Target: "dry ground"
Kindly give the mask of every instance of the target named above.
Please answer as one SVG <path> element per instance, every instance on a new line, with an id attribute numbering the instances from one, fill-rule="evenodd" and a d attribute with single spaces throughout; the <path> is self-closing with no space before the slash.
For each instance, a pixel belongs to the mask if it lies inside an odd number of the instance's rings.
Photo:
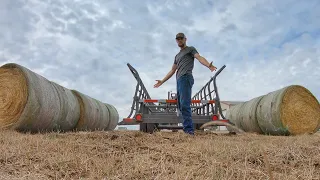
<path id="1" fill-rule="evenodd" d="M 146 134 L 135 131 L 92 132 L 37 134 L 24 134 L 16 132 L 5 131 L 0 133 L 0 179 L 7 179 L 202 179 L 269 179 L 270 175 L 277 179 L 320 179 L 320 137 L 319 133 L 312 135 L 304 135 L 292 137 L 267 136 L 251 134 L 235 135 L 217 134 L 205 132 L 197 133 L 195 137 L 188 136 L 182 133 L 162 132 L 151 134 Z"/>

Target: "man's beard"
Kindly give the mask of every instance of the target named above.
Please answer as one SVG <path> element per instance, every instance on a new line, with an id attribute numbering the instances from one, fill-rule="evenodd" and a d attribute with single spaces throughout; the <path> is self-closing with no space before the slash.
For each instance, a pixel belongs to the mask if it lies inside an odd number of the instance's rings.
<path id="1" fill-rule="evenodd" d="M 177 45 L 180 47 L 184 47 L 185 45 L 183 42 L 180 46 L 180 44 Z"/>

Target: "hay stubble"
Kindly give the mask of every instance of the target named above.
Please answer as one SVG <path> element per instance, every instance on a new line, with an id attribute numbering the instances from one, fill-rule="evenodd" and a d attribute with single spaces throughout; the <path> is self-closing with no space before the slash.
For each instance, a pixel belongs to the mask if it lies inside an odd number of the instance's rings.
<path id="1" fill-rule="evenodd" d="M 38 134 L 32 135 L 1 131 L 0 136 L 0 165 L 1 177 L 23 177 L 33 179 L 41 178 L 46 179 L 161 179 L 268 179 L 271 173 L 275 179 L 316 179 L 320 177 L 320 148 L 320 138 L 319 134 L 295 136 L 266 136 L 248 133 L 239 136 L 235 135 L 217 134 L 209 132 L 197 132 L 195 137 L 189 136 L 182 133 L 160 132 L 152 134 L 130 131 L 100 132 L 91 132 Z"/>

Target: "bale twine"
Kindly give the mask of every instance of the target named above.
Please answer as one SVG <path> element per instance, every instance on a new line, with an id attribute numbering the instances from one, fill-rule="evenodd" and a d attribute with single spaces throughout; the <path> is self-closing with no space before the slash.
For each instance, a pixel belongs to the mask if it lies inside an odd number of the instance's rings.
<path id="1" fill-rule="evenodd" d="M 81 111 L 79 120 L 75 127 L 75 130 L 84 130 L 88 131 L 99 130 L 108 130 L 110 121 L 109 112 L 108 107 L 103 103 L 97 100 L 79 92 L 75 90 L 71 90 L 77 97 L 79 102 Z"/>
<path id="2" fill-rule="evenodd" d="M 320 119 L 320 106 L 317 100 L 310 91 L 302 86 L 298 85 L 292 85 L 269 93 L 262 98 L 258 105 L 257 110 L 257 120 L 262 131 L 267 134 L 276 135 L 295 135 L 309 133 L 313 133 L 317 131 L 319 127 Z"/>
<path id="3" fill-rule="evenodd" d="M 80 108 L 76 97 L 71 92 L 71 91 L 53 82 L 52 82 L 24 67 L 14 63 L 9 63 L 0 67 L 0 83 L 2 87 L 0 91 L 2 101 L 0 113 L 0 127 L 6 129 L 13 129 L 21 131 L 29 131 L 33 132 L 59 130 L 62 131 L 67 131 L 72 129 L 78 121 L 80 114 Z"/>

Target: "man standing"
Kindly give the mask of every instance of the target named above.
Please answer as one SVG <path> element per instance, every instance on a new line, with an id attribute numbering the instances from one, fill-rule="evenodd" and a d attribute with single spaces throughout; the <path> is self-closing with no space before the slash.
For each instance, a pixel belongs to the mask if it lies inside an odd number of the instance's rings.
<path id="1" fill-rule="evenodd" d="M 204 57 L 200 56 L 196 49 L 192 46 L 187 46 L 186 43 L 187 39 L 183 32 L 176 35 L 176 42 L 180 48 L 180 52 L 175 56 L 174 62 L 172 67 L 168 74 L 161 80 L 155 80 L 158 82 L 153 86 L 156 88 L 160 86 L 165 82 L 172 77 L 173 74 L 177 71 L 176 75 L 177 85 L 177 89 L 178 107 L 182 115 L 183 123 L 183 132 L 194 135 L 194 130 L 193 125 L 191 107 L 191 97 L 192 89 L 194 82 L 193 74 L 192 73 L 194 65 L 194 57 L 203 65 L 207 67 L 212 71 L 216 71 L 216 67 L 207 61 Z"/>

